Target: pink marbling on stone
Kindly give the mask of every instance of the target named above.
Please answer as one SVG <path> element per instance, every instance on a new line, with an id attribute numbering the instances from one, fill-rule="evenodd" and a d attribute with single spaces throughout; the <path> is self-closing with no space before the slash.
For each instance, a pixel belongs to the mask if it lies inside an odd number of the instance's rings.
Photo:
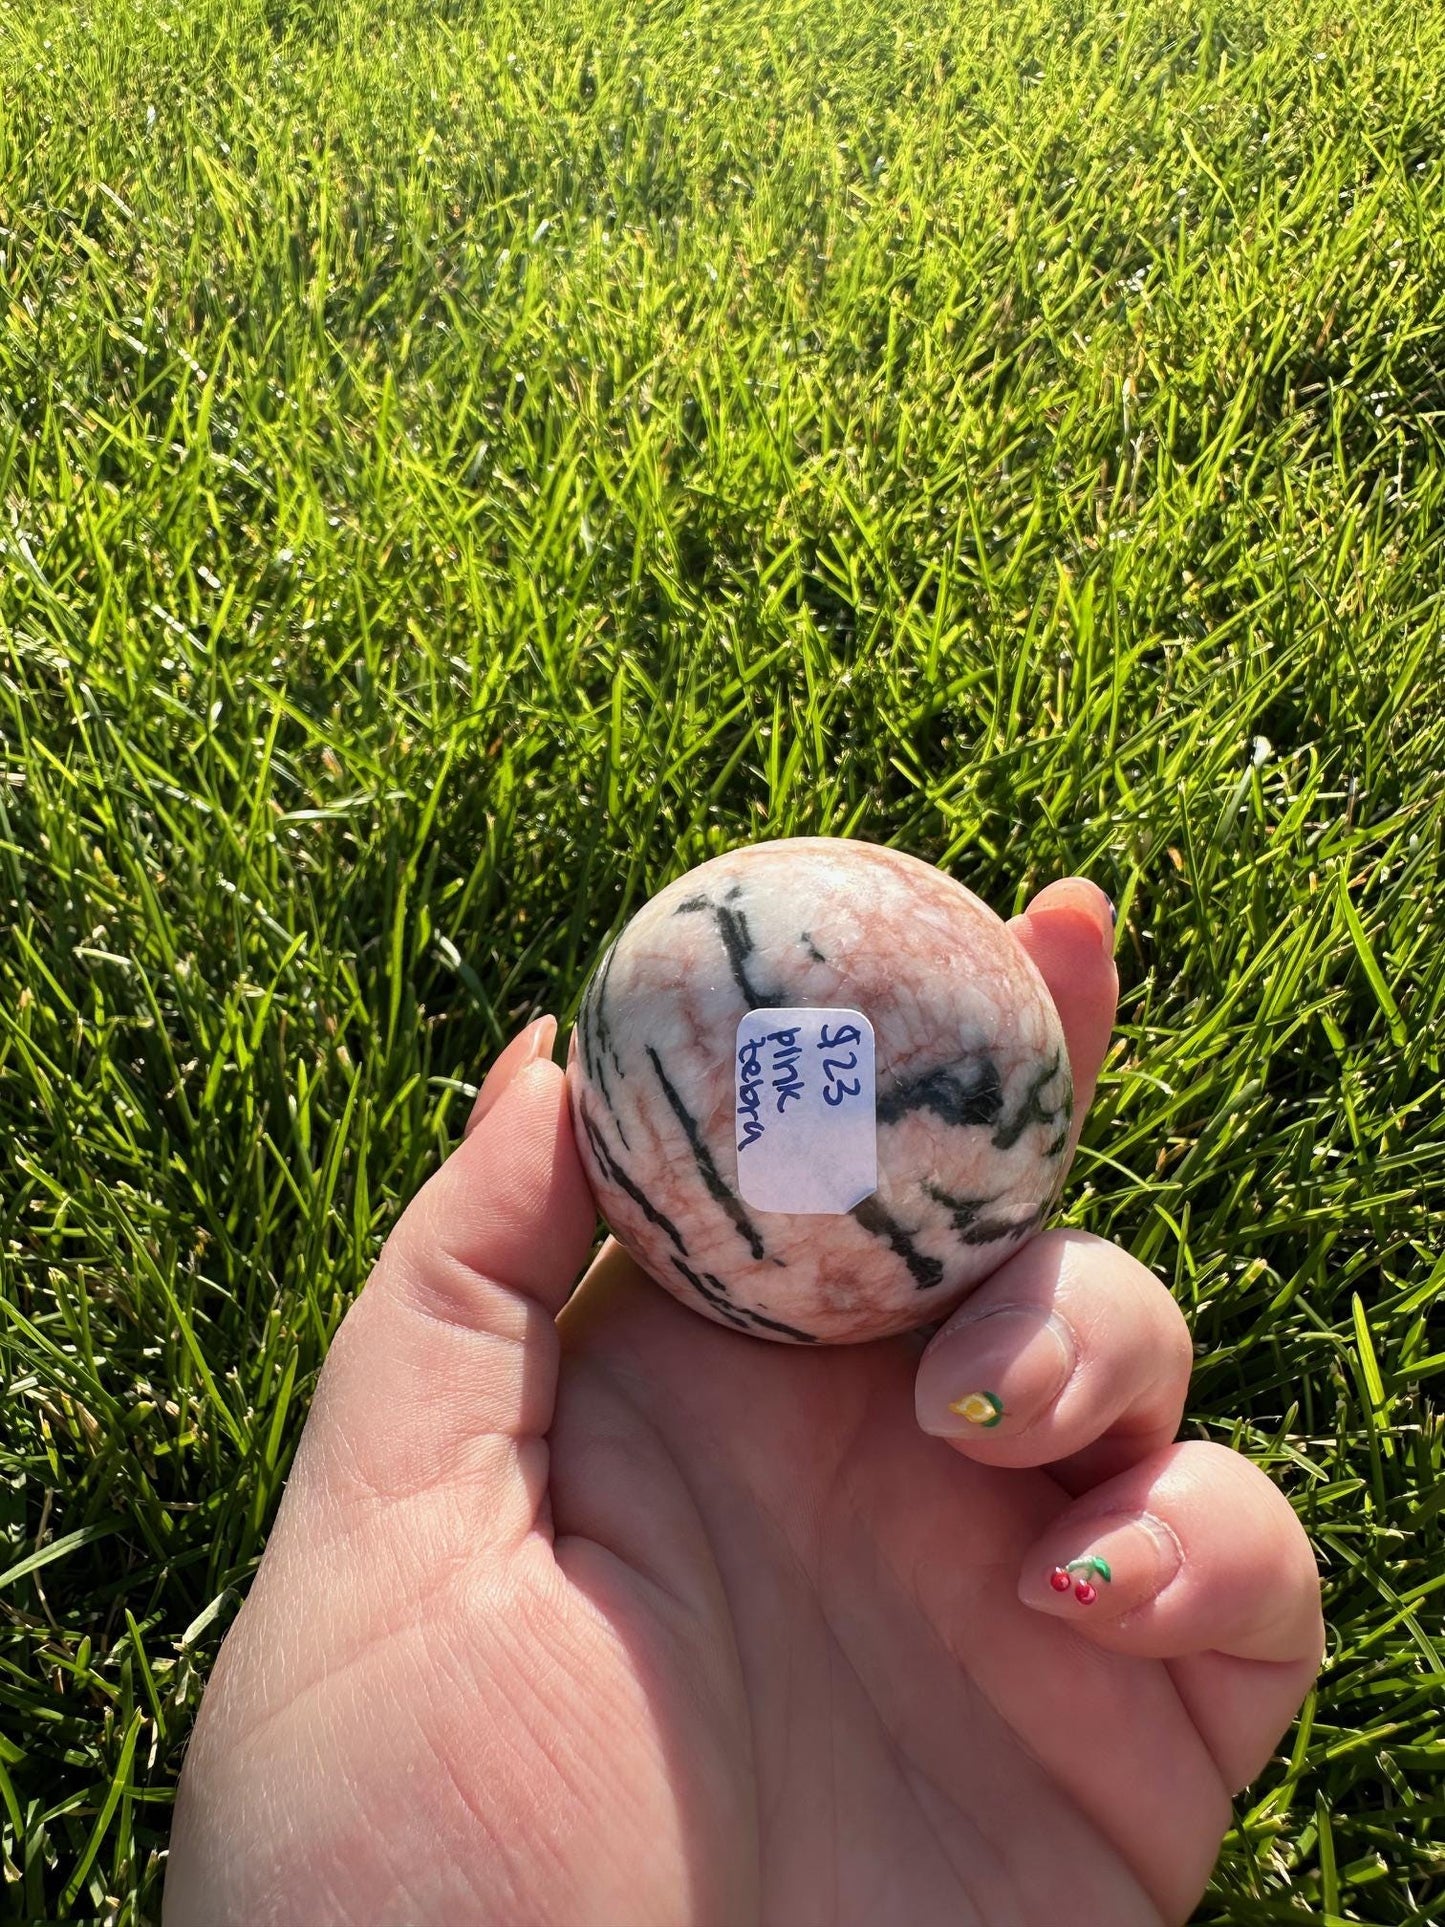
<path id="1" fill-rule="evenodd" d="M 941 1318 L 1044 1223 L 1062 1180 L 1072 1098 L 1066 1046 L 1051 997 L 1031 960 L 987 905 L 929 864 L 879 845 L 809 837 L 758 844 L 711 860 L 668 886 L 638 912 L 601 960 L 585 995 L 569 1053 L 569 1087 L 581 1156 L 610 1230 L 655 1279 L 691 1308 L 742 1331 L 790 1342 L 871 1340 Z M 854 1007 L 870 1017 L 876 1037 L 879 1187 L 872 1197 L 837 1217 L 760 1211 L 738 1197 L 733 1041 L 747 1011 L 769 1005 Z"/>

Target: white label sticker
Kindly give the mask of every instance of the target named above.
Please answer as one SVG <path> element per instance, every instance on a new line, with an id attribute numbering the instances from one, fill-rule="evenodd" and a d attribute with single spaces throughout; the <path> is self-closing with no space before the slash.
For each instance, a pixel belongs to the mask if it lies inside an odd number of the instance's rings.
<path id="1" fill-rule="evenodd" d="M 816 1215 L 844 1213 L 877 1189 L 874 1032 L 868 1017 L 853 1009 L 784 1007 L 753 1010 L 738 1025 L 734 1057 L 738 1191 L 743 1201 L 758 1210 Z"/>

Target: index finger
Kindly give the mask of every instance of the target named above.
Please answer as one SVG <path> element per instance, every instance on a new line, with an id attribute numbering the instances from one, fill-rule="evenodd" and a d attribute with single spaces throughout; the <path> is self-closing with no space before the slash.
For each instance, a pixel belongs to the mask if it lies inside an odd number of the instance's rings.
<path id="1" fill-rule="evenodd" d="M 1118 975 L 1113 959 L 1115 918 L 1112 904 L 1103 889 L 1083 877 L 1068 877 L 1049 884 L 1006 926 L 1026 950 L 1043 977 L 1058 1012 L 1065 1036 L 1073 1081 L 1074 1099 L 1067 1156 L 1071 1159 L 1107 1052 L 1118 1000 Z"/>

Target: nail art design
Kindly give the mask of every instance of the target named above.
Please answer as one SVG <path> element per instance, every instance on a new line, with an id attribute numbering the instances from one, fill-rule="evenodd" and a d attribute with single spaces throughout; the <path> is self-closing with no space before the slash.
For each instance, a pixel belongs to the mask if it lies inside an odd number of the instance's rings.
<path id="1" fill-rule="evenodd" d="M 1078 1602 L 1084 1605 L 1092 1604 L 1098 1598 L 1098 1589 L 1094 1581 L 1095 1577 L 1107 1583 L 1112 1579 L 1111 1569 L 1106 1561 L 1096 1556 L 1087 1556 L 1070 1562 L 1065 1566 L 1054 1566 L 1049 1576 L 1049 1584 L 1054 1591 L 1061 1593 L 1069 1591 L 1071 1587 Z"/>
<path id="2" fill-rule="evenodd" d="M 985 1428 L 996 1426 L 1004 1415 L 1003 1403 L 993 1392 L 977 1390 L 949 1403 L 949 1410 L 961 1417 L 971 1424 Z"/>

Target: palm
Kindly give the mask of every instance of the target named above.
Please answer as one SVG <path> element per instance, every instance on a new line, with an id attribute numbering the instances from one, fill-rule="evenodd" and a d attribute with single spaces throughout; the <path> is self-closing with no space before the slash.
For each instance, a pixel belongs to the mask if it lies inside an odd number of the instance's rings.
<path id="1" fill-rule="evenodd" d="M 603 1612 L 609 1664 L 636 1680 L 656 1731 L 628 1771 L 616 1771 L 618 1735 L 609 1734 L 598 1761 L 605 1830 L 647 1840 L 659 1806 L 677 1805 L 693 1846 L 708 1827 L 707 1778 L 721 1775 L 756 1827 L 753 1862 L 732 1875 L 759 1895 L 761 1919 L 788 1923 L 937 1922 L 1158 1921 L 1157 1899 L 1197 1888 L 1217 1843 L 1226 1795 L 1163 1664 L 1106 1656 L 1019 1605 L 1014 1588 L 1021 1555 L 1066 1496 L 1047 1474 L 982 1469 L 920 1433 L 912 1417 L 912 1375 L 921 1344 L 900 1341 L 803 1355 L 731 1335 L 673 1304 L 620 1259 L 607 1286 L 605 1315 L 576 1321 L 564 1367 L 550 1474 L 556 1560 L 575 1590 Z M 572 1649 L 581 1691 L 597 1678 L 587 1616 L 578 1615 Z M 699 1764 L 698 1680 L 716 1708 Z M 724 1863 L 736 1837 L 732 1812 L 710 1851 Z M 719 1918 L 754 1918 L 742 1904 Z"/>
<path id="2" fill-rule="evenodd" d="M 307 1496 L 287 1505 L 211 1689 L 223 1716 L 197 1737 L 239 1857 L 290 1824 L 305 1850 L 281 1882 L 302 1918 L 399 1922 L 458 1918 L 496 1903 L 499 1849 L 509 1898 L 496 1915 L 514 1924 L 836 1927 L 860 1923 L 1156 1923 L 1199 1889 L 1218 1838 L 1225 1795 L 1162 1664 L 1108 1656 L 1016 1601 L 1019 1556 L 1065 1496 L 1047 1474 L 979 1468 L 919 1432 L 912 1418 L 913 1340 L 805 1354 L 730 1334 L 681 1308 L 616 1255 L 564 1324 L 564 1359 L 537 1526 L 501 1557 L 476 1558 L 500 1524 L 463 1464 L 422 1489 L 377 1490 L 362 1453 L 348 1470 L 354 1499 L 321 1522 Z M 307 1435 L 292 1484 L 298 1495 L 337 1490 L 340 1467 L 320 1464 Z M 544 1822 L 560 1778 L 573 1808 L 561 1848 Z M 297 1619 L 294 1603 L 309 1594 L 332 1602 L 328 1616 Z M 347 1799 L 316 1765 L 318 1756 L 345 1775 Z M 262 1674 L 265 1694 L 227 1685 Z"/>

